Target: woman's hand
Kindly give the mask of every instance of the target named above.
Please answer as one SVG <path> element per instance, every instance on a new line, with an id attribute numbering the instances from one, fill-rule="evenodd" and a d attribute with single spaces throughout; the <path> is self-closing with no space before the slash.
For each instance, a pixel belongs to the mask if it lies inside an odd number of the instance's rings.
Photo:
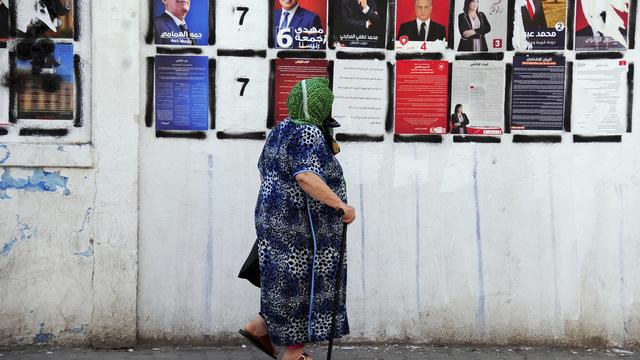
<path id="1" fill-rule="evenodd" d="M 472 37 L 472 36 L 476 35 L 476 31 L 474 30 L 467 30 L 463 32 L 463 37 L 468 38 Z"/>
<path id="2" fill-rule="evenodd" d="M 342 203 L 337 209 L 343 210 L 344 214 L 342 218 L 343 222 L 350 224 L 354 221 L 356 216 L 355 212 L 355 208 L 344 203 Z"/>

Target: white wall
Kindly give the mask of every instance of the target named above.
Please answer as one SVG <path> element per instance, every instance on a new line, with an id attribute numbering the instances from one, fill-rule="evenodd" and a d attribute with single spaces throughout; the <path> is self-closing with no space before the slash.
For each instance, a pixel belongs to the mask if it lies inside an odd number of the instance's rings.
<path id="1" fill-rule="evenodd" d="M 640 225 L 635 218 L 640 211 L 640 136 L 626 133 L 620 144 L 574 144 L 567 133 L 560 144 L 514 144 L 506 134 L 500 144 L 455 144 L 447 136 L 443 144 L 394 143 L 388 133 L 383 143 L 344 143 L 339 158 L 345 170 L 350 201 L 357 209 L 358 219 L 348 230 L 348 304 L 352 333 L 345 341 L 516 343 L 588 345 L 638 345 L 640 341 L 640 283 L 639 279 Z M 207 140 L 159 139 L 143 123 L 145 75 L 142 58 L 153 54 L 153 47 L 140 44 L 146 25 L 146 3 L 133 1 L 113 2 L 93 1 L 92 83 L 92 144 L 94 152 L 92 168 L 47 167 L 43 170 L 68 178 L 66 189 L 58 185 L 53 192 L 8 190 L 11 199 L 0 199 L 0 251 L 15 238 L 8 253 L 0 255 L 0 345 L 51 343 L 62 345 L 131 346 L 138 338 L 144 342 L 213 343 L 239 339 L 234 333 L 258 311 L 259 290 L 235 277 L 255 237 L 252 214 L 258 186 L 256 162 L 263 143 L 249 140 L 217 140 L 211 130 Z M 224 130 L 247 129 L 247 112 L 237 118 L 224 116 Z M 8 167 L 12 178 L 26 178 L 39 168 Z M 264 104 L 264 98 L 248 98 L 247 104 Z M 218 46 L 206 48 L 205 53 L 214 57 Z M 230 84 L 218 84 L 218 93 L 230 88 Z M 251 130 L 262 121 L 250 118 Z M 637 59 L 637 49 L 627 56 Z M 264 108 L 255 109 L 263 118 Z"/>

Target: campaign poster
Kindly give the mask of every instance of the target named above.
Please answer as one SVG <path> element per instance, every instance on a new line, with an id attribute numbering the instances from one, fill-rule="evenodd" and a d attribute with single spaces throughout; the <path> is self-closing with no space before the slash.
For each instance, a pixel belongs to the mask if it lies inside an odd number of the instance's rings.
<path id="1" fill-rule="evenodd" d="M 36 59 L 24 60 L 16 59 L 16 65 L 17 79 L 22 85 L 17 92 L 17 115 L 19 119 L 66 120 L 73 120 L 75 99 L 73 44 L 57 43 L 50 54 L 43 53 Z"/>
<path id="2" fill-rule="evenodd" d="M 333 87 L 334 99 L 332 115 L 341 125 L 340 131 L 347 133 L 383 133 L 387 113 L 388 85 L 388 76 L 386 62 L 374 60 L 336 60 L 334 64 L 333 81 Z"/>
<path id="3" fill-rule="evenodd" d="M 396 42 L 395 45 L 396 50 L 420 51 L 433 52 L 442 51 L 446 48 L 448 43 L 449 19 L 449 11 L 450 7 L 449 0 L 408 0 L 397 2 L 395 37 Z"/>
<path id="4" fill-rule="evenodd" d="M 520 50 L 564 50 L 565 46 L 567 7 L 566 0 L 516 0 L 514 17 L 515 21 L 514 26 L 513 40 L 514 48 Z"/>
<path id="5" fill-rule="evenodd" d="M 460 52 L 499 52 L 506 51 L 507 18 L 508 14 L 508 0 L 495 0 L 486 2 L 482 2 L 475 0 L 455 0 L 454 17 L 454 49 Z"/>
<path id="6" fill-rule="evenodd" d="M 598 60 L 578 61 L 574 63 L 573 74 L 572 131 L 577 134 L 589 135 L 608 134 L 620 134 L 626 131 L 627 109 L 627 83 L 628 61 L 619 59 L 611 60 Z"/>
<path id="7" fill-rule="evenodd" d="M 0 125 L 4 125 L 8 124 L 9 120 L 9 88 L 3 85 L 0 89 Z M 0 74 L 6 74 L 9 70 L 9 54 L 7 49 L 0 49 Z"/>
<path id="8" fill-rule="evenodd" d="M 274 48 L 283 49 L 298 49 L 317 50 L 326 48 L 327 36 L 327 0 L 278 0 L 274 2 L 275 6 L 273 10 L 272 17 L 273 28 L 270 33 L 273 39 Z"/>
<path id="9" fill-rule="evenodd" d="M 504 122 L 504 98 L 505 68 L 504 63 L 495 61 L 458 61 L 453 64 L 452 75 L 452 100 L 450 112 L 450 122 L 449 126 L 451 134 L 492 135 L 499 135 L 503 133 L 502 126 Z"/>
<path id="10" fill-rule="evenodd" d="M 9 39 L 9 0 L 0 0 L 0 46 L 5 47 L 7 42 Z"/>
<path id="11" fill-rule="evenodd" d="M 563 130 L 565 82 L 565 60 L 564 56 L 548 55 L 516 55 L 513 59 L 512 102 L 512 113 L 511 126 L 512 130 Z"/>
<path id="12" fill-rule="evenodd" d="M 395 134 L 445 134 L 447 130 L 448 94 L 448 69 L 449 65 L 447 61 L 397 60 L 396 65 L 396 89 L 395 112 Z"/>
<path id="13" fill-rule="evenodd" d="M 328 60 L 310 59 L 276 59 L 275 74 L 275 102 L 274 113 L 275 119 L 274 123 L 277 125 L 288 117 L 287 100 L 291 89 L 299 82 L 306 79 L 318 77 L 327 78 L 328 74 L 327 68 L 328 64 Z"/>
<path id="14" fill-rule="evenodd" d="M 334 9 L 333 18 L 334 29 L 333 34 L 333 39 L 335 47 L 383 48 L 384 48 L 386 43 L 387 5 L 387 0 L 341 0 L 336 2 Z"/>
<path id="15" fill-rule="evenodd" d="M 45 36 L 52 38 L 73 38 L 74 15 L 73 0 L 58 0 L 52 1 L 30 0 L 12 1 L 12 3 L 16 8 L 16 28 L 21 36 L 28 34 L 34 36 L 41 36 L 43 29 Z M 4 26 L 2 23 L 2 7 L 0 7 L 0 26 Z M 1 1 L 8 8 L 8 0 Z"/>
<path id="16" fill-rule="evenodd" d="M 155 117 L 157 130 L 207 130 L 209 125 L 209 86 L 208 56 L 163 56 L 157 55 L 155 59 Z"/>
<path id="17" fill-rule="evenodd" d="M 576 0 L 576 7 L 575 30 L 575 49 L 578 51 L 625 51 L 628 47 L 628 35 L 629 9 L 630 5 L 628 0 Z"/>
<path id="18" fill-rule="evenodd" d="M 208 1 L 200 0 L 195 1 L 187 0 L 154 0 L 154 10 L 153 19 L 155 44 L 160 45 L 203 46 L 208 45 L 209 16 Z"/>

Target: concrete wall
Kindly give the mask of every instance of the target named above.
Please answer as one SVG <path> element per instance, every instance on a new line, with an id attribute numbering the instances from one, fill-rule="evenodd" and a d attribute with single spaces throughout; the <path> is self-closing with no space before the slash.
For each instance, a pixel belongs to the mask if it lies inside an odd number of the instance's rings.
<path id="1" fill-rule="evenodd" d="M 640 223 L 634 220 L 640 209 L 640 135 L 625 134 L 620 144 L 575 144 L 567 133 L 560 144 L 516 144 L 505 134 L 500 144 L 454 144 L 448 136 L 442 144 L 394 143 L 388 133 L 383 143 L 344 143 L 339 158 L 345 170 L 350 201 L 358 213 L 358 219 L 348 230 L 348 304 L 352 333 L 345 342 L 407 342 L 524 343 L 584 345 L 638 345 L 640 341 L 640 283 L 639 279 Z M 218 140 L 210 130 L 206 140 L 160 139 L 141 119 L 146 99 L 144 58 L 155 54 L 154 46 L 141 44 L 148 18 L 146 3 L 93 1 L 92 6 L 92 162 L 90 167 L 47 166 L 18 165 L 0 168 L 0 172 L 11 179 L 44 176 L 54 189 L 8 190 L 0 196 L 0 345 L 33 344 L 128 346 L 141 342 L 216 343 L 237 339 L 234 332 L 256 314 L 259 303 L 259 290 L 235 277 L 255 237 L 252 213 L 259 180 L 255 165 L 263 143 L 249 140 Z M 217 131 L 264 130 L 267 98 L 264 70 L 276 53 L 269 51 L 266 59 L 218 59 L 219 68 L 256 73 L 257 91 L 244 99 L 256 112 L 223 113 Z M 219 94 L 238 84 L 219 82 L 216 87 Z M 219 16 L 229 7 L 233 1 L 220 1 Z M 205 54 L 215 58 L 218 45 L 206 48 Z M 264 11 L 253 14 L 267 23 Z M 626 56 L 637 59 L 636 49 Z"/>

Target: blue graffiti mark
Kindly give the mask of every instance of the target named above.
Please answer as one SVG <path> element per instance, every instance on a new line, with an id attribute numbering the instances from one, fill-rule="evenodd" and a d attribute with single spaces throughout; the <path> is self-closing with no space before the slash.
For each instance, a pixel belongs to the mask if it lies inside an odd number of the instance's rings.
<path id="1" fill-rule="evenodd" d="M 17 240 L 14 236 L 11 240 L 3 245 L 2 250 L 0 253 L 0 256 L 7 256 L 10 252 L 15 244 L 17 243 Z"/>
<path id="2" fill-rule="evenodd" d="M 29 192 L 56 192 L 60 188 L 64 189 L 62 193 L 66 196 L 71 194 L 70 190 L 67 187 L 68 177 L 62 176 L 60 175 L 60 171 L 54 172 L 48 172 L 42 169 L 34 169 L 32 175 L 26 178 L 13 178 L 9 169 L 5 169 L 4 172 L 0 178 L 0 199 L 12 199 L 7 193 L 7 190 L 13 189 L 18 190 L 23 190 Z"/>
<path id="3" fill-rule="evenodd" d="M 44 323 L 41 323 L 39 333 L 34 336 L 33 340 L 34 344 L 40 344 L 49 342 L 53 340 L 54 339 L 54 335 L 50 333 L 45 333 L 44 330 Z"/>
<path id="4" fill-rule="evenodd" d="M 57 151 L 64 152 L 64 146 L 62 145 L 58 145 L 57 150 Z"/>
<path id="5" fill-rule="evenodd" d="M 79 325 L 74 327 L 70 330 L 72 333 L 86 335 L 88 334 L 88 324 L 81 324 Z"/>
<path id="6" fill-rule="evenodd" d="M 366 247 L 365 246 L 365 224 L 364 201 L 364 192 L 363 185 L 364 184 L 360 183 L 359 188 L 359 207 L 361 238 L 361 260 L 362 266 L 361 271 L 362 293 L 366 296 L 366 286 L 365 279 L 366 281 L 365 272 L 366 272 L 365 251 Z"/>
<path id="7" fill-rule="evenodd" d="M 207 180 L 208 184 L 207 213 L 207 234 L 206 261 L 207 267 L 205 277 L 205 299 L 207 319 L 212 319 L 211 312 L 212 308 L 213 284 L 213 269 L 214 271 L 213 256 L 214 228 L 212 223 L 214 202 L 213 198 L 214 180 L 213 155 L 209 154 L 208 157 Z"/>
<path id="8" fill-rule="evenodd" d="M 480 212 L 478 178 L 478 149 L 477 144 L 474 148 L 473 169 L 473 184 L 475 208 L 475 225 L 478 267 L 478 298 L 477 320 L 479 324 L 482 336 L 484 335 L 485 327 L 485 295 L 483 265 L 483 255 L 482 246 Z"/>
<path id="9" fill-rule="evenodd" d="M 11 154 L 7 146 L 8 145 L 0 144 L 0 164 L 2 164 L 8 160 L 10 158 Z"/>
<path id="10" fill-rule="evenodd" d="M 74 255 L 76 255 L 84 257 L 91 257 L 94 253 L 94 252 L 93 248 L 90 248 L 86 250 L 81 252 L 75 252 Z"/>
<path id="11" fill-rule="evenodd" d="M 84 231 L 86 228 L 87 223 L 88 225 L 89 219 L 89 218 L 93 210 L 90 206 L 85 212 L 85 214 L 81 227 L 82 228 L 78 231 L 80 232 Z"/>

